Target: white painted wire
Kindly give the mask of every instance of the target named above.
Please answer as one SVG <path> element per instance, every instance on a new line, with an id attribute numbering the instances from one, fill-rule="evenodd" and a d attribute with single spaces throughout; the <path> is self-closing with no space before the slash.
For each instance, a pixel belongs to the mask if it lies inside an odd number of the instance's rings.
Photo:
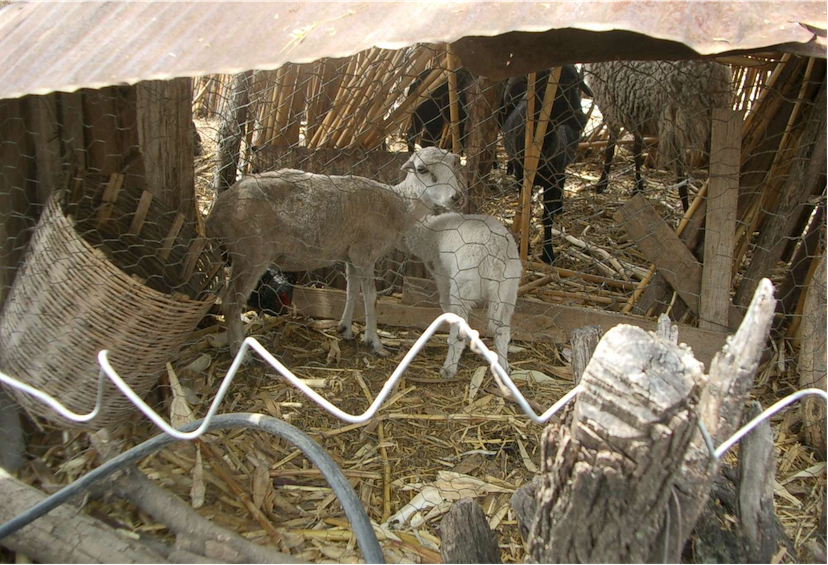
<path id="1" fill-rule="evenodd" d="M 496 380 L 509 390 L 514 400 L 525 414 L 535 423 L 542 424 L 546 422 L 582 391 L 582 384 L 577 385 L 542 414 L 536 414 L 518 388 L 498 362 L 497 354 L 488 349 L 481 339 L 478 332 L 472 329 L 464 319 L 452 313 L 444 313 L 433 321 L 404 357 L 367 410 L 359 415 L 350 414 L 339 409 L 311 388 L 268 352 L 256 339 L 249 337 L 244 340 L 241 347 L 222 382 L 201 426 L 190 432 L 181 432 L 172 427 L 134 392 L 109 363 L 107 349 L 98 353 L 98 361 L 101 367 L 95 408 L 89 414 L 79 415 L 66 408 L 58 401 L 49 395 L 1 372 L 0 381 L 33 396 L 51 407 L 64 418 L 82 423 L 93 419 L 100 412 L 105 374 L 129 400 L 166 434 L 177 439 L 188 440 L 197 438 L 206 431 L 210 423 L 243 361 L 248 348 L 254 350 L 289 382 L 322 408 L 342 421 L 353 424 L 366 422 L 376 414 L 416 355 L 421 351 L 425 344 L 444 323 L 459 325 L 460 336 L 470 340 L 470 349 L 485 358 Z M 809 395 L 818 395 L 828 400 L 828 393 L 819 389 L 804 389 L 788 396 L 777 402 L 740 429 L 710 454 L 717 459 L 760 423 L 802 397 Z M 708 435 L 708 446 L 713 447 Z"/>

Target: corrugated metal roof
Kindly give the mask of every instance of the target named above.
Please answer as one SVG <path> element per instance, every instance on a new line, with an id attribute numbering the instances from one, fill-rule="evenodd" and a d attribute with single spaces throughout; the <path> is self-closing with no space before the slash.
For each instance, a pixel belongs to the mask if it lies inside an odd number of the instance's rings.
<path id="1" fill-rule="evenodd" d="M 626 30 L 669 41 L 683 43 L 702 55 L 766 48 L 782 44 L 809 44 L 804 48 L 825 56 L 825 34 L 812 31 L 826 29 L 826 5 L 824 1 L 801 2 L 650 2 L 625 0 L 613 2 L 531 2 L 509 3 L 481 2 L 311 2 L 249 3 L 153 2 L 14 3 L 0 10 L 0 99 L 155 79 L 276 68 L 285 62 L 309 62 L 325 56 L 347 56 L 372 46 L 399 48 L 419 42 L 452 42 L 468 36 L 493 37 L 510 31 L 533 32 L 570 28 L 592 32 Z M 626 49 L 622 41 L 610 53 L 590 54 L 590 59 L 623 57 Z M 509 53 L 503 53 L 504 61 L 487 61 L 496 72 L 507 73 Z M 578 53 L 579 41 L 568 41 L 563 52 Z"/>

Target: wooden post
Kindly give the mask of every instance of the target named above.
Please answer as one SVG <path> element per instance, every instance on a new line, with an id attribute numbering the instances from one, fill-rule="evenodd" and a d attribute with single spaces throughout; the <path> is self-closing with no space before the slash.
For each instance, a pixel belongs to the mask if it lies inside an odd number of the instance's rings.
<path id="1" fill-rule="evenodd" d="M 446 58 L 448 73 L 448 87 L 450 107 L 450 126 L 452 142 L 452 152 L 459 155 L 461 150 L 459 124 L 459 99 L 456 73 L 458 66 L 457 57 L 451 49 L 450 45 L 446 44 Z"/>
<path id="2" fill-rule="evenodd" d="M 705 246 L 700 305 L 699 327 L 708 330 L 726 330 L 728 326 L 728 315 L 730 300 L 731 278 L 735 235 L 741 153 L 742 112 L 724 109 L 713 109 L 712 123 L 709 191 L 705 237 Z"/>
<path id="3" fill-rule="evenodd" d="M 524 161 L 530 151 L 533 144 L 534 112 L 536 73 L 529 73 L 527 81 L 527 91 L 525 95 L 527 102 L 527 111 L 525 119 L 524 154 Z M 513 221 L 512 228 L 513 233 L 519 233 L 523 234 L 524 219 L 527 214 L 530 214 L 531 190 L 533 188 L 530 183 L 528 192 L 526 189 L 526 177 L 528 172 L 524 166 L 524 181 L 521 188 L 520 199 Z M 528 239 L 526 236 L 522 236 L 520 254 L 522 261 L 526 261 L 528 256 L 528 241 L 525 252 L 524 250 L 523 240 Z"/>

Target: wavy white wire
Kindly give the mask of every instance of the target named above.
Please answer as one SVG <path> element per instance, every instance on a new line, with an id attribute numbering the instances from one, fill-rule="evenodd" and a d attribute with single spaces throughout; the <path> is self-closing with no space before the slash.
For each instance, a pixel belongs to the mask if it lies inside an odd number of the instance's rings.
<path id="1" fill-rule="evenodd" d="M 536 414 L 518 388 L 498 362 L 497 354 L 488 349 L 476 330 L 472 329 L 464 319 L 452 313 L 444 313 L 432 322 L 404 357 L 367 410 L 359 415 L 353 415 L 339 409 L 312 389 L 267 351 L 256 339 L 249 337 L 244 340 L 227 373 L 201 425 L 191 432 L 181 432 L 172 427 L 156 412 L 141 399 L 118 374 L 108 361 L 108 350 L 102 350 L 98 355 L 98 361 L 101 367 L 95 408 L 88 414 L 80 415 L 66 408 L 58 401 L 49 395 L 1 372 L 0 381 L 23 391 L 50 406 L 64 418 L 83 423 L 96 417 L 101 407 L 104 382 L 104 374 L 143 413 L 165 433 L 179 440 L 195 439 L 204 433 L 208 427 L 244 359 L 248 349 L 254 350 L 289 382 L 322 408 L 341 420 L 350 423 L 361 423 L 370 420 L 380 408 L 412 361 L 443 323 L 458 324 L 461 337 L 469 338 L 471 350 L 484 357 L 489 364 L 493 375 L 510 393 L 523 412 L 534 422 L 542 425 L 582 391 L 582 385 L 577 385 L 542 414 Z M 775 403 L 740 429 L 711 453 L 717 459 L 764 420 L 772 416 L 793 402 L 807 395 L 818 395 L 828 400 L 828 393 L 819 389 L 804 389 L 788 396 Z M 712 442 L 702 429 L 708 447 L 712 448 Z"/>

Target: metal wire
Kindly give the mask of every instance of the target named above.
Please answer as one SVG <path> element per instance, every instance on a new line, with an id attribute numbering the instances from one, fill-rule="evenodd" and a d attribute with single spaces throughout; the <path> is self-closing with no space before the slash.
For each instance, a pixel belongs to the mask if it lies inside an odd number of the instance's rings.
<path id="1" fill-rule="evenodd" d="M 324 449 L 302 431 L 287 423 L 268 415 L 244 414 L 227 414 L 216 416 L 209 421 L 204 420 L 201 424 L 197 421 L 181 426 L 185 430 L 192 428 L 222 429 L 243 427 L 262 430 L 285 440 L 299 449 L 320 471 L 337 497 L 350 523 L 366 563 L 384 563 L 384 559 L 372 526 L 356 494 L 345 476 Z M 0 526 L 0 539 L 12 534 L 88 488 L 97 481 L 161 449 L 174 441 L 170 434 L 161 434 L 113 458 L 11 520 Z"/>
<path id="2" fill-rule="evenodd" d="M 444 323 L 459 325 L 459 335 L 469 340 L 471 350 L 485 358 L 496 380 L 511 393 L 514 400 L 525 414 L 535 423 L 543 424 L 582 391 L 582 383 L 575 387 L 540 415 L 536 414 L 514 382 L 498 363 L 497 354 L 489 349 L 481 339 L 478 332 L 470 327 L 464 319 L 452 313 L 444 313 L 433 321 L 404 357 L 367 410 L 358 416 L 342 411 L 312 389 L 267 351 L 255 338 L 249 337 L 244 340 L 219 388 L 218 392 L 200 426 L 188 432 L 175 429 L 141 399 L 118 374 L 108 361 L 108 350 L 102 350 L 97 357 L 101 367 L 95 408 L 89 414 L 79 415 L 69 410 L 51 396 L 0 372 L 0 382 L 19 389 L 46 403 L 67 419 L 82 422 L 90 421 L 100 410 L 105 374 L 128 399 L 165 433 L 176 439 L 189 440 L 197 438 L 207 430 L 242 363 L 249 348 L 255 351 L 289 382 L 322 408 L 339 419 L 348 423 L 364 423 L 372 418 L 392 391 L 410 364 L 426 343 Z M 703 424 L 699 421 L 699 429 L 712 457 L 719 459 L 732 446 L 764 420 L 772 416 L 791 403 L 807 395 L 818 395 L 828 400 L 828 393 L 819 389 L 804 389 L 782 399 L 753 419 L 715 449 L 712 440 Z"/>
<path id="3" fill-rule="evenodd" d="M 372 418 L 392 391 L 416 355 L 422 350 L 426 343 L 444 323 L 459 325 L 460 335 L 470 339 L 472 350 L 486 359 L 495 378 L 508 389 L 521 409 L 532 421 L 541 424 L 547 421 L 581 391 L 581 385 L 576 386 L 541 415 L 536 414 L 518 388 L 499 364 L 495 353 L 488 349 L 481 339 L 478 332 L 472 329 L 464 319 L 452 313 L 445 313 L 435 319 L 404 357 L 367 410 L 359 415 L 350 414 L 339 409 L 311 388 L 274 357 L 253 337 L 246 338 L 222 382 L 201 426 L 190 432 L 182 432 L 172 427 L 136 394 L 109 363 L 107 350 L 102 350 L 98 355 L 98 361 L 101 367 L 99 378 L 96 406 L 89 414 L 81 416 L 65 408 L 54 398 L 0 372 L 0 381 L 29 393 L 53 407 L 65 418 L 81 422 L 91 420 L 100 408 L 105 375 L 142 412 L 163 431 L 176 439 L 187 440 L 195 439 L 205 432 L 243 362 L 247 350 L 251 349 L 257 353 L 289 382 L 322 408 L 339 419 L 348 423 L 364 423 Z"/>

